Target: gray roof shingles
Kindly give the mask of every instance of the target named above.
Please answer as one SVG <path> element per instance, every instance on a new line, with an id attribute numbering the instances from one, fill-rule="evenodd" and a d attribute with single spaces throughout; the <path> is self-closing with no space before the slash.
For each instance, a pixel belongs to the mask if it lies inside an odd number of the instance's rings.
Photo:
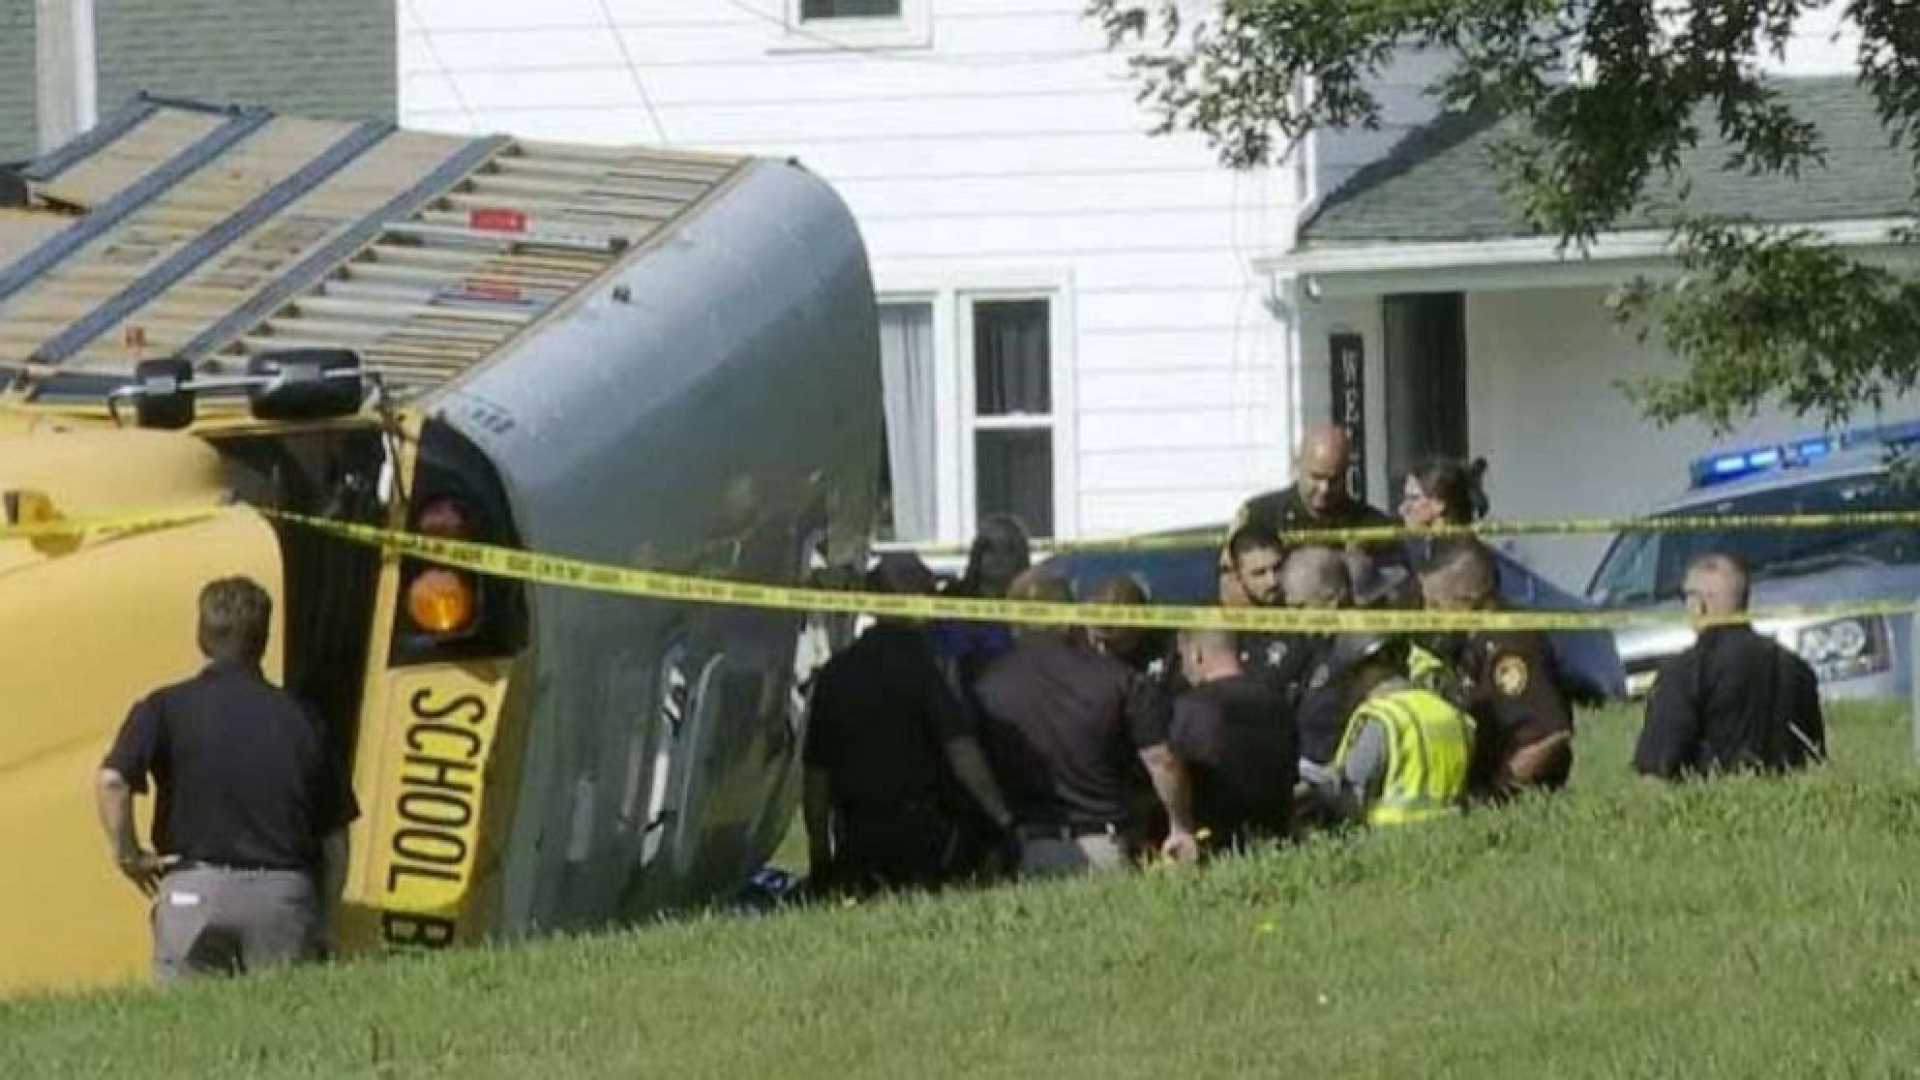
<path id="1" fill-rule="evenodd" d="M 1725 170 L 1729 147 L 1719 139 L 1710 118 L 1702 124 L 1700 146 L 1682 152 L 1682 174 L 1694 184 L 1686 209 L 1695 214 L 1743 215 L 1766 222 L 1799 223 L 1912 216 L 1916 211 L 1916 165 L 1911 155 L 1892 145 L 1890 133 L 1879 121 L 1871 94 L 1851 77 L 1780 80 L 1784 99 L 1796 115 L 1819 125 L 1826 155 L 1825 165 L 1805 168 L 1797 179 Z M 1499 190 L 1489 153 L 1491 143 L 1518 129 L 1516 121 L 1496 122 L 1484 116 L 1449 114 L 1407 136 L 1383 159 L 1364 168 L 1327 199 L 1301 230 L 1301 249 L 1319 249 L 1382 244 L 1488 240 L 1537 235 Z M 1675 187 L 1655 172 L 1643 203 L 1615 224 L 1618 231 L 1670 227 L 1676 215 Z"/>

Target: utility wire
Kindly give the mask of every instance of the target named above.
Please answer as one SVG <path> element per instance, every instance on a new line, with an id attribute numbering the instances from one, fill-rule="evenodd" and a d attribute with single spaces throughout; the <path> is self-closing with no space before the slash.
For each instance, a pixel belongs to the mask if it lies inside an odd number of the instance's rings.
<path id="1" fill-rule="evenodd" d="M 406 11 L 418 30 L 425 48 L 466 118 L 470 132 L 478 134 L 482 127 L 450 70 L 441 56 L 433 40 L 432 33 L 420 17 L 411 0 L 405 0 Z"/>
<path id="2" fill-rule="evenodd" d="M 658 112 L 645 86 L 637 65 L 615 21 L 607 0 L 598 0 L 608 30 L 623 59 L 636 91 L 649 117 L 662 145 L 670 145 L 671 141 Z"/>

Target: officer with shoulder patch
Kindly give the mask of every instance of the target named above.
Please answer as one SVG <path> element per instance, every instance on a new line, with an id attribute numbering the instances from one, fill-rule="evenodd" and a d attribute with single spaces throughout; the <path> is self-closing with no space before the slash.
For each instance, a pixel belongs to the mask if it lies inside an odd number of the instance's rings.
<path id="1" fill-rule="evenodd" d="M 1497 794 L 1528 788 L 1557 789 L 1566 783 L 1573 764 L 1574 714 L 1562 686 L 1550 640 L 1538 631 L 1486 630 L 1433 639 L 1431 646 L 1459 678 L 1465 703 L 1480 723 L 1482 747 L 1475 788 Z M 1465 536 L 1437 541 L 1421 574 L 1421 588 L 1429 611 L 1501 611 L 1496 560 L 1479 540 Z"/>
<path id="2" fill-rule="evenodd" d="M 1340 819 L 1384 826 L 1415 823 L 1456 812 L 1465 804 L 1475 736 L 1475 722 L 1466 712 L 1433 691 L 1407 679 L 1405 640 L 1373 633 L 1342 634 L 1329 659 L 1331 682 L 1356 702 L 1329 773 L 1313 782 L 1318 801 Z"/>

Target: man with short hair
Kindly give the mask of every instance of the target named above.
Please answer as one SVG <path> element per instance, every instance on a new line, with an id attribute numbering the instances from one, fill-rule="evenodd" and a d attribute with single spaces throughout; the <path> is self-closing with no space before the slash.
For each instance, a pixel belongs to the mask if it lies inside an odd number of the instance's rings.
<path id="1" fill-rule="evenodd" d="M 1329 685 L 1328 658 L 1338 636 L 1330 633 L 1289 634 L 1290 646 L 1272 676 L 1294 716 L 1299 767 L 1304 776 L 1329 767 L 1345 728 L 1347 702 L 1338 688 Z M 1288 555 L 1283 571 L 1284 593 L 1288 607 L 1321 610 L 1342 610 L 1354 605 L 1349 563 L 1342 552 L 1329 547 L 1314 545 L 1296 548 Z"/>
<path id="2" fill-rule="evenodd" d="M 1278 606 L 1282 603 L 1281 568 L 1284 561 L 1284 550 L 1280 540 L 1271 529 L 1259 524 L 1248 524 L 1236 528 L 1229 537 L 1226 548 L 1226 569 L 1248 605 L 1266 607 Z"/>
<path id="3" fill-rule="evenodd" d="M 1284 698 L 1268 684 L 1247 674 L 1241 663 L 1233 633 L 1221 630 L 1194 630 L 1178 635 L 1182 666 L 1192 686 L 1175 700 L 1169 743 L 1191 774 L 1195 822 L 1212 834 L 1212 847 L 1239 848 L 1263 838 L 1285 838 L 1291 827 L 1293 787 L 1297 777 L 1293 729 Z"/>
<path id="4" fill-rule="evenodd" d="M 1460 679 L 1463 702 L 1479 722 L 1480 749 L 1475 778 L 1478 790 L 1497 795 L 1528 788 L 1558 789 L 1566 783 L 1573 763 L 1573 711 L 1562 688 L 1552 644 L 1538 631 L 1484 629 L 1456 635 L 1436 635 L 1428 640 L 1428 649 Z M 1437 539 L 1419 579 L 1428 610 L 1453 612 L 1501 610 L 1497 564 L 1491 551 L 1475 537 Z"/>
<path id="5" fill-rule="evenodd" d="M 1169 819 L 1169 833 L 1160 850 L 1169 858 L 1191 863 L 1197 856 L 1188 777 L 1184 766 L 1169 747 L 1165 713 L 1142 705 L 1143 697 L 1133 692 L 1135 677 L 1122 662 L 1091 647 L 1080 634 L 1039 626 L 1021 628 L 1014 649 L 991 664 L 973 688 L 984 715 L 983 736 L 992 762 L 1019 822 L 1022 873 L 1048 875 L 1128 867 L 1144 825 L 1129 802 L 1129 782 L 1136 762 L 1146 770 Z M 1031 570 L 1017 578 L 1009 594 L 1014 600 L 1071 603 L 1073 590 L 1063 579 Z"/>
<path id="6" fill-rule="evenodd" d="M 266 591 L 250 579 L 235 577 L 210 582 L 199 595 L 198 643 L 210 664 L 192 679 L 160 689 L 134 705 L 98 775 L 98 812 L 118 868 L 146 895 L 153 897 L 154 973 L 162 982 L 197 973 L 239 973 L 315 957 L 327 950 L 327 925 L 344 882 L 347 852 L 346 827 L 359 813 L 344 771 L 330 754 L 317 717 L 309 707 L 266 681 L 260 667 L 269 638 L 272 602 Z M 149 775 L 158 789 L 150 852 L 139 847 L 134 828 L 132 798 L 147 791 Z"/>
<path id="7" fill-rule="evenodd" d="M 974 868 L 975 834 L 991 830 L 1011 839 L 1012 816 L 989 769 L 971 717 L 940 670 L 925 628 L 911 620 L 882 618 L 821 669 L 811 698 L 804 751 L 803 811 L 809 837 L 811 873 L 822 886 L 864 892 L 878 889 L 933 888 Z M 884 554 L 868 578 L 869 589 L 899 595 L 932 595 L 936 579 L 916 555 Z"/>
<path id="8" fill-rule="evenodd" d="M 1683 598 L 1698 635 L 1694 645 L 1663 665 L 1646 707 L 1646 719 L 1632 760 L 1635 771 L 1667 781 L 1730 770 L 1781 772 L 1826 759 L 1825 732 L 1816 675 L 1804 660 L 1740 620 L 1747 610 L 1749 574 L 1735 556 L 1710 552 L 1692 560 L 1683 579 Z"/>

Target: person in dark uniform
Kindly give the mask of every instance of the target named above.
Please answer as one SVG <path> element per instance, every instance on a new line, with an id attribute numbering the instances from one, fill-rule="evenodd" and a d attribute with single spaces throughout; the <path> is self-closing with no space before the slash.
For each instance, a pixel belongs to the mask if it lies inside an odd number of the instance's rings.
<path id="1" fill-rule="evenodd" d="M 980 825 L 1011 838 L 1012 817 L 987 764 L 971 718 L 941 672 L 925 629 L 906 620 L 882 619 L 820 671 L 811 701 L 803 759 L 805 765 L 803 807 L 810 845 L 810 865 L 818 887 L 863 892 L 886 888 L 933 888 L 968 870 L 975 847 L 970 826 Z M 915 555 L 884 555 L 868 578 L 870 589 L 897 594 L 932 594 L 935 578 Z"/>
<path id="2" fill-rule="evenodd" d="M 1280 539 L 1270 530 L 1260 525 L 1243 525 L 1233 531 L 1226 545 L 1226 561 L 1222 578 L 1222 601 L 1224 606 L 1279 607 L 1286 601 L 1282 585 L 1282 571 L 1285 555 Z M 1237 636 L 1243 666 L 1269 677 L 1281 666 L 1295 635 L 1249 630 Z"/>
<path id="3" fill-rule="evenodd" d="M 1236 527 L 1229 535 L 1225 549 L 1224 571 L 1232 579 L 1233 591 L 1227 594 L 1240 598 L 1237 606 L 1273 607 L 1282 604 L 1281 569 L 1285 556 L 1284 546 L 1273 530 L 1261 524 L 1247 524 Z"/>
<path id="4" fill-rule="evenodd" d="M 1173 701 L 1184 681 L 1173 634 L 1167 631 L 1090 625 L 1085 634 L 1093 648 L 1125 664 L 1133 676 L 1127 715 L 1158 714 L 1160 726 L 1171 722 Z M 1167 816 L 1143 766 L 1136 760 L 1131 764 L 1128 788 L 1132 820 L 1140 824 L 1137 839 L 1149 847 L 1157 847 L 1168 833 Z M 1147 589 L 1131 575 L 1115 575 L 1098 583 L 1088 599 L 1092 604 L 1145 605 L 1150 599 Z"/>
<path id="5" fill-rule="evenodd" d="M 1646 707 L 1646 718 L 1632 761 L 1636 773 L 1670 781 L 1728 770 L 1787 771 L 1826 759 L 1825 730 L 1815 673 L 1803 659 L 1742 622 L 1727 622 L 1747 611 L 1749 577 L 1745 566 L 1733 555 L 1709 553 L 1692 560 L 1683 581 L 1683 599 L 1699 633 L 1695 644 L 1662 667 Z"/>
<path id="6" fill-rule="evenodd" d="M 1294 462 L 1295 485 L 1248 498 L 1235 516 L 1230 531 L 1246 525 L 1258 526 L 1286 541 L 1286 534 L 1296 530 L 1349 528 L 1398 525 L 1400 521 L 1353 497 L 1347 482 L 1352 450 L 1345 429 L 1325 424 L 1309 431 Z M 1358 545 L 1381 564 L 1403 565 L 1404 556 L 1392 541 Z"/>
<path id="7" fill-rule="evenodd" d="M 1330 684 L 1328 661 L 1339 634 L 1299 634 L 1291 636 L 1291 644 L 1272 677 L 1294 718 L 1299 768 L 1304 775 L 1330 766 L 1344 730 L 1350 706 L 1338 688 Z M 1320 545 L 1297 548 L 1288 556 L 1283 575 L 1285 593 L 1289 607 L 1322 610 L 1342 610 L 1354 605 L 1349 563 L 1340 551 Z"/>
<path id="8" fill-rule="evenodd" d="M 1297 776 L 1293 727 L 1283 699 L 1271 685 L 1246 673 L 1241 664 L 1233 633 L 1219 630 L 1185 631 L 1178 635 L 1182 666 L 1193 686 L 1175 699 L 1169 744 L 1191 774 L 1195 821 L 1211 834 L 1210 848 L 1242 848 L 1260 839 L 1284 839 L 1291 830 L 1293 791 Z"/>
<path id="9" fill-rule="evenodd" d="M 199 595 L 198 644 L 210 663 L 194 678 L 159 689 L 135 704 L 98 773 L 98 813 L 117 866 L 144 894 L 153 897 L 154 974 L 161 982 L 205 972 L 236 974 L 323 956 L 330 948 L 330 919 L 346 877 L 347 826 L 359 813 L 344 769 L 331 753 L 316 712 L 266 680 L 260 669 L 270 630 L 272 599 L 260 585 L 237 576 L 210 582 Z M 134 830 L 133 797 L 147 792 L 150 776 L 157 791 L 150 850 L 140 848 Z"/>
<path id="10" fill-rule="evenodd" d="M 1574 716 L 1561 682 L 1552 646 L 1544 634 L 1534 631 L 1478 630 L 1465 634 L 1429 636 L 1423 643 L 1429 654 L 1452 669 L 1447 674 L 1458 679 L 1458 698 L 1477 721 L 1476 757 L 1473 780 L 1476 792 L 1498 795 L 1533 787 L 1556 789 L 1565 785 L 1573 764 Z M 1491 552 L 1475 538 L 1465 537 L 1436 541 L 1419 581 L 1429 611 L 1499 611 L 1497 565 Z"/>
<path id="11" fill-rule="evenodd" d="M 1133 673 L 1121 662 L 1094 649 L 1080 634 L 1048 628 L 1027 628 L 1019 634 L 1015 649 L 990 665 L 973 690 L 984 713 L 983 734 L 989 756 L 1018 820 L 1022 873 L 1047 875 L 1122 868 L 1130 864 L 1143 826 L 1128 799 L 1130 777 L 1137 764 L 1144 767 L 1169 819 L 1168 835 L 1159 848 L 1166 857 L 1187 863 L 1198 857 L 1188 778 L 1184 766 L 1170 748 L 1164 712 L 1141 707 Z M 1018 579 L 1010 595 L 1023 600 L 1071 603 L 1072 591 L 1063 579 L 1031 571 Z"/>

